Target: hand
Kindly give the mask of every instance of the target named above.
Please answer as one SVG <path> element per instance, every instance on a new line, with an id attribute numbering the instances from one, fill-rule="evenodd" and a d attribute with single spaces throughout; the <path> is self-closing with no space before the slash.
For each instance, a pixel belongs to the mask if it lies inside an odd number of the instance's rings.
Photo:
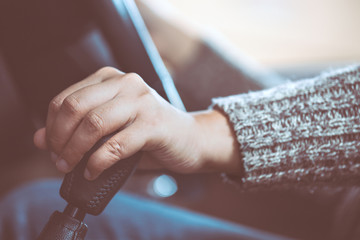
<path id="1" fill-rule="evenodd" d="M 56 165 L 59 170 L 65 173 L 71 171 L 87 151 L 102 137 L 114 132 L 118 132 L 90 156 L 84 175 L 89 180 L 95 179 L 103 170 L 108 168 L 116 162 L 129 157 L 140 150 L 144 153 L 139 167 L 144 169 L 165 168 L 176 172 L 187 173 L 210 171 L 219 171 L 234 172 L 240 169 L 238 148 L 235 137 L 225 116 L 215 110 L 195 113 L 187 113 L 175 108 L 162 98 L 142 80 L 140 76 L 133 73 L 125 74 L 114 68 L 104 67 L 84 80 L 69 87 L 54 98 L 49 105 L 46 127 L 38 130 L 34 136 L 34 144 L 41 149 L 46 149 L 52 152 L 56 159 Z"/>

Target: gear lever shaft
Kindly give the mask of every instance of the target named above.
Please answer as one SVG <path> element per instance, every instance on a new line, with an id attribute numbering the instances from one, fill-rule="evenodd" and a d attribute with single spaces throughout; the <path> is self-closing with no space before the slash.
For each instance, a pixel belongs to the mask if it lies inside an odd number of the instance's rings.
<path id="1" fill-rule="evenodd" d="M 60 195 L 69 203 L 62 213 L 57 211 L 51 216 L 49 221 L 38 238 L 39 240 L 52 239 L 74 239 L 79 240 L 84 238 L 88 227 L 82 222 L 86 214 L 99 215 L 104 209 L 115 194 L 132 174 L 142 154 L 138 153 L 129 158 L 118 161 L 115 165 L 110 168 L 105 170 L 98 178 L 92 181 L 86 180 L 83 176 L 84 170 L 90 155 L 98 149 L 104 142 L 112 136 L 108 136 L 101 139 L 83 158 L 73 171 L 67 174 L 64 179 L 60 191 Z"/>

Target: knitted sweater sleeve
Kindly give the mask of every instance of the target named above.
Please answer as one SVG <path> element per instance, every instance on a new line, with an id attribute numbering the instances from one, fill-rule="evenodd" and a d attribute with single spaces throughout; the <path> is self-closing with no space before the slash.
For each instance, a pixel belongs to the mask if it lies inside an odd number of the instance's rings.
<path id="1" fill-rule="evenodd" d="M 289 83 L 271 89 L 239 95 L 213 99 L 213 107 L 222 110 L 228 117 L 234 128 L 240 148 L 242 158 L 243 170 L 240 177 L 243 185 L 248 186 L 305 183 L 309 184 L 317 182 L 332 183 L 354 182 L 360 178 L 360 66 L 353 66 L 348 68 L 325 74 L 313 79 Z"/>

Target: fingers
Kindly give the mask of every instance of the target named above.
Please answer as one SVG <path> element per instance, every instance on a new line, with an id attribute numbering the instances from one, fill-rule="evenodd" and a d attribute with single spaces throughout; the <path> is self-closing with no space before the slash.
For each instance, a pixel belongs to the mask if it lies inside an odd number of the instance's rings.
<path id="1" fill-rule="evenodd" d="M 150 104 L 153 97 L 153 92 L 137 74 L 124 74 L 111 68 L 105 68 L 65 90 L 56 97 L 49 106 L 46 129 L 39 129 L 34 136 L 34 142 L 40 148 L 50 150 L 57 159 L 56 165 L 60 171 L 67 172 L 71 171 L 81 159 L 85 153 L 89 151 L 94 144 L 104 136 L 116 131 L 121 130 L 96 151 L 89 160 L 86 177 L 93 180 L 104 170 L 120 159 L 126 158 L 141 150 L 146 142 L 148 131 L 140 131 L 144 128 L 144 121 L 136 121 L 138 115 L 142 116 L 141 112 L 154 112 L 148 107 L 154 107 Z"/>
<path id="2" fill-rule="evenodd" d="M 90 158 L 88 162 L 87 166 L 85 170 L 84 177 L 89 180 L 92 180 L 98 177 L 103 171 L 111 166 L 119 160 L 127 158 L 131 156 L 142 149 L 146 143 L 148 138 L 147 131 L 144 131 L 144 128 L 139 125 L 135 123 L 115 135 L 99 148 Z"/>
<path id="3" fill-rule="evenodd" d="M 92 110 L 86 114 L 66 145 L 62 151 L 61 158 L 66 159 L 66 163 L 57 165 L 60 171 L 66 172 L 70 171 L 81 159 L 86 152 L 90 150 L 93 145 L 103 136 L 107 135 L 116 131 L 133 122 L 136 116 L 136 110 L 137 108 L 133 101 L 130 101 L 121 97 L 116 97 L 110 101 Z"/>
<path id="4" fill-rule="evenodd" d="M 52 100 L 49 105 L 46 124 L 46 129 L 51 130 L 54 122 L 56 118 L 58 112 L 59 112 L 64 100 L 71 94 L 81 89 L 101 82 L 115 75 L 116 74 L 120 74 L 122 73 L 114 68 L 106 67 L 105 67 L 96 72 L 85 79 L 71 86 L 63 91 L 59 94 L 53 99 Z M 49 130 L 47 133 L 47 137 L 48 137 L 52 134 Z"/>
<path id="5" fill-rule="evenodd" d="M 65 98 L 60 109 L 57 114 L 52 126 L 48 131 L 48 143 L 51 149 L 57 154 L 61 154 L 64 147 L 67 142 L 71 137 L 75 130 L 83 119 L 93 109 L 106 103 L 116 96 L 121 88 L 122 81 L 116 78 L 103 82 L 85 87 L 71 94 Z M 89 118 L 89 120 L 95 120 L 91 122 L 95 128 L 100 128 L 95 124 L 101 124 L 100 122 L 96 122 L 95 116 L 93 118 Z"/>

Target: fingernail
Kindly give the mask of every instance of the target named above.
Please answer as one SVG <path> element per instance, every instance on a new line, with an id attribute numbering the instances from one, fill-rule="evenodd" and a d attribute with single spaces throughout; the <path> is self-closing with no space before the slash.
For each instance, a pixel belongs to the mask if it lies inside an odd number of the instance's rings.
<path id="1" fill-rule="evenodd" d="M 63 172 L 68 172 L 70 169 L 70 167 L 68 163 L 63 159 L 59 159 L 58 161 L 57 159 L 56 165 L 58 169 L 59 170 Z"/>
<path id="2" fill-rule="evenodd" d="M 90 171 L 86 168 L 84 173 L 84 177 L 88 180 L 92 180 L 92 177 Z"/>
<path id="3" fill-rule="evenodd" d="M 59 158 L 58 155 L 52 152 L 50 154 L 50 158 L 52 162 L 57 162 L 55 161 Z"/>

